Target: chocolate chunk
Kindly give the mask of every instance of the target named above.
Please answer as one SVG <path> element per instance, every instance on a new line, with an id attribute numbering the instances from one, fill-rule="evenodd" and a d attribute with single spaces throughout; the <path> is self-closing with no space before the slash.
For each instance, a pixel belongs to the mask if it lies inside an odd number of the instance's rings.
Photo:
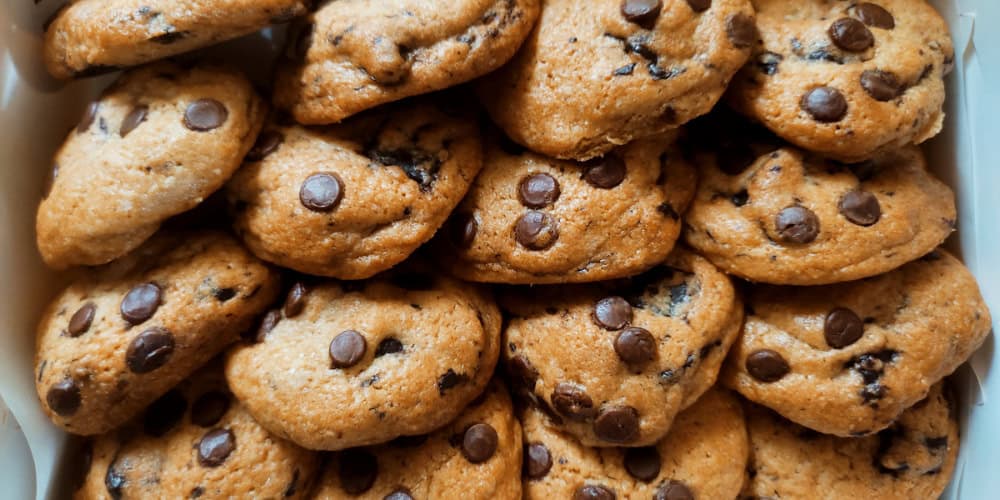
<path id="1" fill-rule="evenodd" d="M 694 495 L 686 485 L 676 480 L 670 480 L 661 486 L 654 495 L 654 500 L 694 500 Z"/>
<path id="2" fill-rule="evenodd" d="M 281 313 L 277 310 L 270 310 L 264 316 L 254 338 L 255 342 L 262 342 L 270 332 L 281 320 Z"/>
<path id="3" fill-rule="evenodd" d="M 362 359 L 366 351 L 366 340 L 359 332 L 352 330 L 347 330 L 337 335 L 330 343 L 329 352 L 332 364 L 332 368 L 347 368 L 355 365 Z"/>
<path id="4" fill-rule="evenodd" d="M 236 442 L 234 434 L 229 430 L 220 428 L 211 430 L 202 437 L 197 446 L 199 463 L 205 467 L 216 467 L 222 464 L 236 448 Z"/>
<path id="5" fill-rule="evenodd" d="M 525 447 L 524 454 L 524 474 L 530 479 L 539 479 L 547 475 L 553 464 L 551 455 L 547 447 L 543 444 L 538 442 L 534 442 Z"/>
<path id="6" fill-rule="evenodd" d="M 616 496 L 614 492 L 608 488 L 602 485 L 585 484 L 576 489 L 571 500 L 615 500 Z"/>
<path id="7" fill-rule="evenodd" d="M 686 0 L 691 9 L 695 12 L 703 12 L 711 7 L 712 0 Z"/>
<path id="8" fill-rule="evenodd" d="M 874 43 L 874 38 L 872 34 L 863 23 L 855 19 L 845 17 L 837 20 L 831 25 L 828 31 L 828 35 L 836 46 L 844 50 L 854 52 L 861 52 L 871 47 Z"/>
<path id="9" fill-rule="evenodd" d="M 624 298 L 617 296 L 610 296 L 602 299 L 595 303 L 592 318 L 597 325 L 608 330 L 617 330 L 625 327 L 632 319 L 633 315 L 631 306 Z"/>
<path id="10" fill-rule="evenodd" d="M 230 406 L 230 398 L 228 394 L 220 391 L 211 391 L 203 394 L 197 398 L 192 406 L 191 417 L 191 422 L 198 426 L 207 428 L 216 425 L 228 411 Z"/>
<path id="11" fill-rule="evenodd" d="M 782 210 L 775 218 L 775 227 L 781 240 L 790 243 L 804 244 L 812 242 L 818 235 L 820 229 L 818 217 L 812 211 L 807 208 L 799 206 L 791 206 Z"/>
<path id="12" fill-rule="evenodd" d="M 191 130 L 200 132 L 209 131 L 222 126 L 228 118 L 228 112 L 225 106 L 220 102 L 214 99 L 204 98 L 195 101 L 188 105 L 185 111 L 183 122 L 186 127 Z"/>
<path id="13" fill-rule="evenodd" d="M 896 75 L 891 72 L 879 70 L 865 70 L 860 77 L 860 84 L 869 95 L 874 99 L 881 102 L 893 100 L 901 94 L 903 89 Z"/>
<path id="14" fill-rule="evenodd" d="M 869 26 L 890 30 L 895 27 L 895 23 L 893 15 L 882 7 L 872 3 L 865 2 L 855 6 L 854 11 L 855 15 L 865 24 Z"/>
<path id="15" fill-rule="evenodd" d="M 123 138 L 145 121 L 148 113 L 148 106 L 144 105 L 138 105 L 133 108 L 125 117 L 119 129 L 119 135 Z"/>
<path id="16" fill-rule="evenodd" d="M 560 197 L 560 187 L 558 181 L 550 175 L 545 173 L 536 173 L 522 179 L 519 185 L 518 192 L 518 196 L 522 205 L 531 208 L 543 208 L 554 203 Z"/>
<path id="17" fill-rule="evenodd" d="M 174 351 L 175 343 L 173 334 L 163 327 L 152 327 L 142 332 L 131 341 L 126 353 L 126 364 L 131 371 L 138 374 L 148 373 L 161 367 L 168 362 Z"/>
<path id="18" fill-rule="evenodd" d="M 753 351 L 747 358 L 745 364 L 745 368 L 751 376 L 760 381 L 768 383 L 774 382 L 779 380 L 789 373 L 790 367 L 783 357 L 778 352 L 767 349 Z"/>
<path id="19" fill-rule="evenodd" d="M 451 220 L 449 227 L 449 235 L 451 243 L 457 248 L 462 249 L 466 249 L 471 247 L 478 232 L 478 223 L 473 215 L 468 213 L 457 213 Z"/>
<path id="20" fill-rule="evenodd" d="M 300 201 L 307 209 L 318 212 L 328 212 L 334 210 L 340 202 L 344 193 L 343 182 L 337 174 L 330 172 L 321 172 L 310 175 L 302 184 L 299 193 Z"/>
<path id="21" fill-rule="evenodd" d="M 871 226 L 879 221 L 881 214 L 880 205 L 877 198 L 872 193 L 865 191 L 854 190 L 845 194 L 841 199 L 839 203 L 839 209 L 841 214 L 852 223 L 862 226 Z"/>
<path id="22" fill-rule="evenodd" d="M 519 388 L 530 392 L 534 391 L 539 375 L 538 371 L 524 355 L 519 354 L 510 358 L 506 365 L 508 374 L 510 376 L 512 384 Z"/>
<path id="23" fill-rule="evenodd" d="M 96 310 L 96 305 L 92 302 L 87 302 L 76 311 L 71 317 L 67 328 L 67 332 L 70 337 L 78 337 L 89 330 L 95 316 Z"/>
<path id="24" fill-rule="evenodd" d="M 556 220 L 546 213 L 537 211 L 529 211 L 520 217 L 515 224 L 514 231 L 516 241 L 524 247 L 530 250 L 543 250 L 552 246 L 558 239 L 558 229 Z"/>
<path id="25" fill-rule="evenodd" d="M 225 302 L 231 299 L 236 296 L 237 292 L 234 288 L 228 288 L 213 289 L 212 294 L 217 300 L 221 302 Z"/>
<path id="26" fill-rule="evenodd" d="M 638 437 L 640 420 L 638 411 L 630 406 L 616 406 L 602 409 L 594 422 L 594 431 L 598 438 L 609 442 L 622 444 L 632 442 Z"/>
<path id="27" fill-rule="evenodd" d="M 582 389 L 572 384 L 566 383 L 557 384 L 550 397 L 552 404 L 557 412 L 572 420 L 579 421 L 584 421 L 593 417 L 596 411 L 593 407 L 593 402 L 589 395 Z"/>
<path id="28" fill-rule="evenodd" d="M 154 283 L 145 283 L 133 287 L 125 296 L 120 305 L 120 312 L 122 317 L 131 325 L 137 325 L 142 323 L 149 319 L 154 315 L 161 303 L 162 299 L 162 291 L 159 286 Z"/>
<path id="29" fill-rule="evenodd" d="M 627 170 L 625 163 L 622 159 L 616 156 L 610 154 L 603 157 L 590 160 L 582 163 L 583 169 L 583 179 L 591 185 L 601 189 L 611 189 L 621 184 L 626 176 Z"/>
<path id="30" fill-rule="evenodd" d="M 649 482 L 656 478 L 659 474 L 661 469 L 661 458 L 658 451 L 655 447 L 628 448 L 625 450 L 624 461 L 624 466 L 628 473 L 635 478 L 645 482 Z"/>
<path id="31" fill-rule="evenodd" d="M 621 4 L 621 12 L 624 18 L 630 22 L 641 26 L 645 28 L 650 29 L 654 26 L 662 8 L 662 4 L 661 0 L 623 0 Z"/>
<path id="32" fill-rule="evenodd" d="M 488 424 L 484 423 L 477 423 L 468 428 L 465 432 L 462 443 L 462 453 L 469 462 L 477 464 L 489 460 L 494 454 L 498 445 L 498 435 L 494 428 Z"/>
<path id="33" fill-rule="evenodd" d="M 464 374 L 460 374 L 449 368 L 446 372 L 439 377 L 437 381 L 437 386 L 439 390 L 439 395 L 444 396 L 446 391 L 468 381 L 469 377 Z"/>
<path id="34" fill-rule="evenodd" d="M 811 115 L 817 121 L 823 123 L 830 123 L 837 122 L 843 119 L 847 115 L 848 105 L 846 99 L 840 91 L 831 87 L 817 87 L 807 92 L 801 100 L 800 104 L 801 108 Z"/>
<path id="35" fill-rule="evenodd" d="M 291 318 L 300 314 L 304 310 L 306 296 L 308 293 L 308 289 L 304 283 L 300 282 L 296 282 L 290 290 L 283 306 L 283 313 L 286 318 Z"/>
<path id="36" fill-rule="evenodd" d="M 641 364 L 650 361 L 655 357 L 656 351 L 656 341 L 652 334 L 646 329 L 635 327 L 631 327 L 622 331 L 616 338 L 614 342 L 614 348 L 621 360 L 628 364 L 633 365 Z"/>
<path id="37" fill-rule="evenodd" d="M 409 490 L 404 487 L 397 487 L 394 491 L 384 497 L 383 500 L 413 500 Z"/>
<path id="38" fill-rule="evenodd" d="M 378 462 L 375 456 L 365 451 L 356 449 L 341 451 L 338 467 L 338 473 L 341 485 L 345 492 L 351 495 L 359 495 L 369 490 L 375 482 L 378 472 Z"/>
<path id="39" fill-rule="evenodd" d="M 829 312 L 826 317 L 824 324 L 824 336 L 828 346 L 838 349 L 851 345 L 861 338 L 864 332 L 864 326 L 862 320 L 852 310 L 841 307 L 837 307 Z"/>
<path id="40" fill-rule="evenodd" d="M 398 339 L 390 337 L 382 340 L 378 345 L 374 354 L 376 358 L 386 355 L 402 352 L 404 348 L 403 344 Z"/>
<path id="41" fill-rule="evenodd" d="M 100 105 L 100 101 L 92 101 L 87 107 L 82 118 L 77 127 L 77 133 L 83 133 L 87 131 L 93 123 L 96 117 Z"/>
<path id="42" fill-rule="evenodd" d="M 278 149 L 283 142 L 284 138 L 283 134 L 277 131 L 269 130 L 259 135 L 254 145 L 246 155 L 246 160 L 254 162 L 262 160 Z"/>
<path id="43" fill-rule="evenodd" d="M 741 49 L 751 47 L 757 39 L 757 28 L 753 19 L 743 13 L 738 13 L 729 17 L 726 22 L 726 32 L 729 39 L 734 46 Z"/>
<path id="44" fill-rule="evenodd" d="M 152 403 L 145 411 L 143 421 L 143 429 L 146 434 L 156 437 L 161 437 L 171 430 L 182 418 L 187 408 L 187 402 L 181 393 L 177 389 L 172 389 Z"/>
<path id="45" fill-rule="evenodd" d="M 745 206 L 749 199 L 748 191 L 744 189 L 735 194 L 731 196 L 730 200 L 735 206 L 740 207 Z"/>
<path id="46" fill-rule="evenodd" d="M 426 151 L 409 148 L 393 149 L 375 149 L 367 150 L 366 155 L 375 163 L 384 166 L 396 166 L 402 169 L 408 178 L 419 184 L 422 192 L 430 192 L 437 177 L 441 164 L 441 158 L 435 154 Z"/>
<path id="47" fill-rule="evenodd" d="M 50 409 L 59 416 L 68 417 L 76 413 L 81 405 L 81 396 L 80 389 L 73 379 L 66 378 L 52 385 L 46 393 L 46 401 Z"/>

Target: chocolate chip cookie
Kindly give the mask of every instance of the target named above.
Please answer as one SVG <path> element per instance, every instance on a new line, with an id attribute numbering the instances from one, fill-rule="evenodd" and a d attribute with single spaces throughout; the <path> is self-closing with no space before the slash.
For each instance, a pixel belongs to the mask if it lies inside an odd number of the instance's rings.
<path id="1" fill-rule="evenodd" d="M 307 448 L 333 450 L 382 443 L 400 436 L 427 433 L 453 420 L 473 398 L 480 394 L 493 373 L 499 352 L 500 314 L 491 297 L 483 290 L 422 269 L 398 269 L 376 280 L 361 282 L 300 284 L 293 287 L 281 311 L 270 312 L 259 327 L 256 344 L 239 346 L 229 353 L 226 376 L 234 392 L 264 427 Z"/>
<path id="2" fill-rule="evenodd" d="M 220 0 L 194 2 L 177 0 L 73 0 L 57 12 L 46 28 L 44 60 L 49 72 L 58 79 L 93 75 L 143 63 L 186 52 L 251 33 L 273 23 L 283 23 L 306 12 L 310 2 L 305 0 Z"/>
<path id="3" fill-rule="evenodd" d="M 672 249 L 680 231 L 680 219 L 694 191 L 695 177 L 693 168 L 680 157 L 669 135 L 635 142 L 587 162 L 560 161 L 527 151 L 506 140 L 491 141 L 486 150 L 485 167 L 443 232 L 440 241 L 443 253 L 454 254 L 460 264 L 451 268 L 454 274 L 471 281 L 527 284 L 588 282 L 634 275 L 662 262 Z"/>
<path id="4" fill-rule="evenodd" d="M 752 60 L 734 80 L 730 95 L 732 104 L 744 113 L 758 120 L 779 135 L 800 146 L 845 161 L 860 161 L 882 152 L 925 141 L 941 131 L 944 114 L 942 108 L 945 96 L 943 78 L 952 68 L 954 54 L 947 24 L 925 0 L 875 0 L 870 2 L 757 0 L 756 5 L 761 42 L 754 45 Z"/>
<path id="5" fill-rule="evenodd" d="M 429 102 L 399 104 L 360 115 L 344 123 L 320 129 L 274 122 L 268 125 L 241 169 L 227 187 L 227 196 L 234 212 L 236 229 L 250 249 L 261 258 L 306 273 L 348 279 L 365 279 L 398 263 L 431 238 L 465 194 L 482 165 L 482 145 L 475 121 L 459 115 L 450 116 Z"/>
<path id="6" fill-rule="evenodd" d="M 234 341 L 273 300 L 279 291 L 279 275 L 247 252 L 234 239 L 222 233 L 204 232 L 191 234 L 160 234 L 127 256 L 110 265 L 88 273 L 58 294 L 44 313 L 38 327 L 35 363 L 36 387 L 44 411 L 57 425 L 74 434 L 89 435 L 103 433 L 124 423 Z"/>
<path id="7" fill-rule="evenodd" d="M 855 282 L 805 288 L 758 286 L 750 290 L 747 299 L 748 313 L 741 338 L 732 349 L 719 380 L 751 400 L 768 407 L 799 424 L 823 433 L 846 437 L 874 434 L 888 427 L 906 409 L 926 397 L 932 385 L 951 373 L 980 346 L 990 330 L 990 314 L 970 273 L 958 260 L 940 249 L 887 274 Z"/>
<path id="8" fill-rule="evenodd" d="M 155 233 L 164 219 L 193 208 L 229 179 L 253 143 L 264 119 L 265 106 L 244 76 L 235 70 L 211 66 L 185 68 L 167 62 L 128 71 L 95 101 L 89 104 L 77 127 L 72 130 L 53 160 L 45 193 L 36 217 L 37 244 L 44 261 L 53 268 L 104 264 L 129 252 Z"/>
<path id="9" fill-rule="evenodd" d="M 549 425 L 545 413 L 534 407 L 527 409 L 523 418 L 525 455 L 523 468 L 525 499 L 611 500 L 618 498 L 665 500 L 736 498 L 744 481 L 749 446 L 743 414 L 738 400 L 725 390 L 712 389 L 685 411 L 679 414 L 669 434 L 650 446 L 638 448 L 591 448 L 582 445 L 570 436 L 556 431 Z"/>
<path id="10" fill-rule="evenodd" d="M 512 57 L 529 33 L 538 15 L 540 0 L 461 0 L 449 2 L 445 8 L 435 0 L 405 0 L 390 2 L 371 2 L 367 0 L 340 0 L 325 3 L 293 32 L 276 78 L 274 99 L 277 107 L 290 111 L 298 122 L 306 124 L 334 123 L 361 111 L 385 103 L 454 86 L 495 70 Z"/>
<path id="11" fill-rule="evenodd" d="M 403 436 L 380 446 L 350 449 L 334 454 L 321 477 L 313 498 L 320 500 L 348 498 L 401 500 L 419 498 L 433 499 L 502 500 L 521 500 L 521 426 L 514 417 L 509 396 L 501 384 L 494 382 L 455 419 L 444 427 L 426 435 Z"/>
<path id="12" fill-rule="evenodd" d="M 585 446 L 648 446 L 660 440 L 668 432 L 676 415 L 691 404 L 713 384 L 727 352 L 739 332 L 743 308 L 728 277 L 713 267 L 709 262 L 685 250 L 676 250 L 663 266 L 621 283 L 540 288 L 514 291 L 501 302 L 510 315 L 505 332 L 503 359 L 517 392 L 550 411 L 555 427 L 572 434 Z"/>
<path id="13" fill-rule="evenodd" d="M 746 484 L 742 498 L 753 499 L 791 499 L 795 498 L 834 499 L 857 498 L 901 499 L 926 499 L 939 498 L 952 476 L 959 448 L 958 425 L 942 382 L 931 388 L 927 398 L 900 415 L 899 419 L 888 428 L 873 436 L 854 438 L 841 438 L 823 435 L 789 422 L 765 408 L 750 404 L 746 410 L 751 444 L 750 479 Z"/>
<path id="14" fill-rule="evenodd" d="M 514 141 L 552 157 L 584 160 L 597 157 L 631 141 L 669 130 L 709 111 L 719 99 L 730 80 L 747 59 L 757 38 L 753 8 L 749 0 L 680 1 L 612 0 L 581 2 L 570 0 L 546 0 L 537 26 L 511 63 L 480 83 L 480 95 L 490 114 Z"/>
<path id="15" fill-rule="evenodd" d="M 935 249 L 954 231 L 956 217 L 955 197 L 949 188 L 929 173 L 922 153 L 915 145 L 878 155 L 870 161 L 850 166 L 827 160 L 792 147 L 786 146 L 755 156 L 749 146 L 743 159 L 729 152 L 698 155 L 700 180 L 695 200 L 684 217 L 686 242 L 726 272 L 754 281 L 790 285 L 819 285 L 859 279 L 890 271 Z"/>
<path id="16" fill-rule="evenodd" d="M 83 484 L 75 493 L 74 499 L 225 498 L 307 498 L 317 471 L 318 459 L 316 454 L 270 434 L 256 423 L 239 402 L 229 392 L 224 380 L 221 362 L 213 362 L 151 404 L 142 416 L 119 430 L 99 436 L 85 448 L 84 466 L 87 470 Z"/>

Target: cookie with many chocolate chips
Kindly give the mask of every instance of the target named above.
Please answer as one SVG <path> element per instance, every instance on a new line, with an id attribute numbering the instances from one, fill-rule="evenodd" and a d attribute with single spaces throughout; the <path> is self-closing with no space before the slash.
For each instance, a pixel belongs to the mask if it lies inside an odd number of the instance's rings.
<path id="1" fill-rule="evenodd" d="M 480 394 L 492 375 L 499 354 L 500 314 L 488 292 L 414 266 L 395 270 L 372 281 L 339 283 L 331 282 L 306 285 L 297 298 L 287 300 L 282 314 L 268 314 L 254 344 L 242 345 L 229 352 L 226 375 L 234 392 L 263 426 L 308 448 L 334 450 L 381 443 L 400 436 L 427 433 L 454 419 L 466 404 Z"/>
<path id="2" fill-rule="evenodd" d="M 270 123 L 248 156 L 246 165 L 234 177 L 225 190 L 235 216 L 235 228 L 252 252 L 266 260 L 306 273 L 348 279 L 365 279 L 402 261 L 435 233 L 466 192 L 482 165 L 482 148 L 476 121 L 457 115 L 449 115 L 427 102 L 403 103 L 356 116 L 343 124 L 322 128 L 307 128 L 292 124 Z"/>
<path id="3" fill-rule="evenodd" d="M 61 79 L 94 75 L 123 67 L 132 66 L 186 52 L 251 33 L 273 23 L 283 23 L 306 12 L 310 3 L 306 0 L 220 0 L 194 2 L 177 0 L 73 0 L 58 11 L 46 27 L 44 60 L 49 72 L 54 76 Z"/>
<path id="4" fill-rule="evenodd" d="M 501 70 L 480 82 L 479 93 L 490 114 L 515 142 L 552 157 L 585 160 L 603 155 L 621 144 L 667 131 L 709 111 L 719 99 L 733 75 L 743 65 L 757 39 L 753 8 L 749 0 L 667 0 L 663 1 L 609 0 L 582 2 L 571 0 L 546 0 L 543 5 L 540 20 L 521 51 Z"/>
<path id="5" fill-rule="evenodd" d="M 749 446 L 743 414 L 738 400 L 724 389 L 711 389 L 689 408 L 678 415 L 674 425 L 668 434 L 649 446 L 636 448 L 593 448 L 582 445 L 571 436 L 560 432 L 551 427 L 545 413 L 533 406 L 526 409 L 522 418 L 525 453 L 523 488 L 526 500 L 563 499 L 578 500 L 628 498 L 662 500 L 682 500 L 736 498 L 744 481 Z"/>
<path id="6" fill-rule="evenodd" d="M 737 109 L 761 122 L 776 133 L 801 147 L 844 161 L 857 161 L 910 144 L 918 144 L 936 135 L 943 127 L 944 78 L 952 67 L 954 54 L 947 24 L 925 0 L 874 0 L 870 2 L 756 0 L 757 20 L 762 43 L 755 44 L 751 62 L 735 77 L 729 100 Z"/>
<path id="7" fill-rule="evenodd" d="M 319 500 L 350 498 L 379 500 L 386 499 L 443 499 L 458 498 L 472 500 L 521 500 L 521 464 L 522 460 L 521 427 L 513 412 L 509 395 L 500 382 L 494 382 L 449 424 L 426 435 L 402 436 L 388 443 L 377 446 L 349 449 L 334 454 L 324 470 L 312 498 Z"/>
<path id="8" fill-rule="evenodd" d="M 747 297 L 748 313 L 740 340 L 733 347 L 719 380 L 753 401 L 768 407 L 799 424 L 823 433 L 845 437 L 870 435 L 886 429 L 904 410 L 926 397 L 932 386 L 959 367 L 982 343 L 990 330 L 990 314 L 972 275 L 957 259 L 942 250 L 937 250 L 889 273 L 859 281 L 815 287 L 752 286 Z"/>
<path id="9" fill-rule="evenodd" d="M 939 383 L 932 387 L 926 398 L 901 414 L 895 423 L 873 436 L 850 438 L 823 435 L 789 422 L 765 408 L 750 404 L 746 409 L 751 446 L 750 477 L 740 498 L 748 499 L 781 499 L 808 498 L 828 500 L 851 498 L 906 499 L 926 499 L 939 498 L 952 476 L 959 448 L 958 426 L 945 383 Z"/>
<path id="10" fill-rule="evenodd" d="M 195 207 L 227 181 L 252 145 L 264 119 L 265 105 L 254 91 L 249 81 L 238 71 L 212 66 L 182 67 L 169 63 L 160 63 L 127 72 L 87 108 L 77 127 L 72 129 L 53 161 L 46 191 L 39 206 L 36 219 L 37 244 L 44 261 L 53 268 L 104 264 L 129 252 L 155 233 L 165 219 Z"/>
<path id="11" fill-rule="evenodd" d="M 955 197 L 949 188 L 928 172 L 922 152 L 915 146 L 880 154 L 866 163 L 846 165 L 820 158 L 788 145 L 756 155 L 749 147 L 742 163 L 728 153 L 698 154 L 700 180 L 696 196 L 684 218 L 686 242 L 726 272 L 757 282 L 791 285 L 819 285 L 860 279 L 890 271 L 933 250 L 952 233 L 956 219 Z"/>
<path id="12" fill-rule="evenodd" d="M 306 124 L 334 123 L 354 114 L 381 104 L 454 86 L 495 70 L 512 57 L 528 34 L 538 14 L 540 0 L 462 0 L 449 2 L 446 8 L 436 0 L 402 0 L 396 1 L 341 0 L 326 3 L 291 32 L 286 53 L 277 73 L 274 100 L 278 107 L 291 112 L 298 122 Z"/>
<path id="13" fill-rule="evenodd" d="M 272 435 L 258 425 L 226 388 L 221 362 L 213 361 L 151 404 L 144 413 L 122 428 L 94 438 L 85 448 L 84 465 L 86 473 L 82 486 L 73 494 L 76 500 L 104 499 L 195 498 L 307 498 L 318 468 L 317 454 Z"/>
<path id="14" fill-rule="evenodd" d="M 574 436 L 587 446 L 642 446 L 654 444 L 668 432 L 676 415 L 691 404 L 715 382 L 718 371 L 741 326 L 743 307 L 729 279 L 706 260 L 679 248 L 662 265 L 644 274 L 618 283 L 538 288 L 528 292 L 513 289 L 501 302 L 510 315 L 505 332 L 503 358 L 516 392 L 552 412 L 554 426 Z"/>
<path id="15" fill-rule="evenodd" d="M 472 281 L 526 284 L 588 282 L 634 275 L 662 262 L 672 249 L 680 231 L 680 214 L 685 210 L 694 190 L 695 171 L 682 160 L 669 135 L 634 142 L 597 159 L 581 162 L 555 160 L 517 147 L 507 141 L 494 140 L 487 146 L 484 169 L 449 222 L 438 241 L 442 253 L 455 255 L 460 263 L 450 269 L 458 276 Z"/>
<path id="16" fill-rule="evenodd" d="M 43 410 L 57 425 L 74 434 L 89 435 L 103 433 L 122 424 L 237 339 L 279 292 L 279 275 L 240 246 L 232 237 L 216 232 L 160 234 L 135 251 L 107 266 L 89 272 L 58 294 L 45 311 L 38 327 L 35 362 L 36 386 Z"/>

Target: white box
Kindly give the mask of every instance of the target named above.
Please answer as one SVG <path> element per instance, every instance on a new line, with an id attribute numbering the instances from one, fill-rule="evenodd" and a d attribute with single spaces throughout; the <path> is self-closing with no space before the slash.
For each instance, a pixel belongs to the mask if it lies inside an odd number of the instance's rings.
<path id="1" fill-rule="evenodd" d="M 4 286 L 0 303 L 0 489 L 0 498 L 63 498 L 66 484 L 58 473 L 68 437 L 49 423 L 38 405 L 33 384 L 33 352 L 35 324 L 44 304 L 66 280 L 44 268 L 35 248 L 34 217 L 41 187 L 56 148 L 81 115 L 85 103 L 110 81 L 108 77 L 60 85 L 47 77 L 41 63 L 41 25 L 62 0 L 44 0 L 38 5 L 26 0 L 9 0 L 0 5 L 0 226 L 0 285 Z M 993 126 L 1000 126 L 1000 46 L 1000 0 L 931 0 L 949 23 L 955 43 L 957 65 L 948 82 L 947 117 L 944 132 L 926 146 L 933 170 L 956 190 L 959 202 L 959 232 L 948 242 L 978 278 L 983 293 L 994 314 L 995 328 L 1000 322 L 1000 167 L 991 163 L 1000 160 L 1000 140 L 992 139 Z M 968 500 L 1000 498 L 1000 459 L 1000 433 L 992 427 L 1000 423 L 1000 384 L 990 372 L 1000 370 L 1000 359 L 993 358 L 998 341 L 993 335 L 958 374 L 961 402 L 962 448 L 954 479 L 944 498 Z M 255 37 L 216 49 L 234 57 L 246 52 L 250 64 L 259 61 L 259 52 L 272 46 L 266 39 Z M 269 69 L 258 64 L 250 68 L 256 75 L 265 75 Z"/>

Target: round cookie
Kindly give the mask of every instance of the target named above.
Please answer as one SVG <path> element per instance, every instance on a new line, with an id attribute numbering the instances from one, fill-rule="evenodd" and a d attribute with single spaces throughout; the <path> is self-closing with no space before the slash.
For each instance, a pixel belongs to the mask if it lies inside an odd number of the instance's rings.
<path id="1" fill-rule="evenodd" d="M 584 160 L 596 157 L 631 141 L 664 132 L 708 112 L 719 99 L 730 80 L 751 54 L 750 46 L 757 40 L 753 8 L 749 0 L 667 0 L 663 1 L 603 0 L 582 3 L 574 0 L 546 0 L 538 23 L 521 51 L 501 70 L 482 81 L 478 91 L 493 120 L 515 141 L 547 156 Z"/>
<path id="2" fill-rule="evenodd" d="M 273 23 L 283 23 L 306 12 L 310 2 L 306 0 L 233 0 L 191 1 L 175 0 L 72 0 L 58 11 L 46 27 L 43 58 L 49 72 L 56 78 L 69 78 L 94 75 L 179 54 L 251 33 Z"/>
<path id="3" fill-rule="evenodd" d="M 875 154 L 922 142 L 936 135 L 942 128 L 945 92 L 943 78 L 952 68 L 954 54 L 947 24 L 925 0 L 874 0 L 870 2 L 831 2 L 827 0 L 759 0 L 755 3 L 761 43 L 755 44 L 751 61 L 734 79 L 730 95 L 733 106 L 796 145 L 844 161 L 861 161 Z"/>
<path id="4" fill-rule="evenodd" d="M 404 436 L 383 445 L 345 450 L 334 454 L 325 468 L 312 498 L 316 500 L 351 498 L 379 500 L 389 498 L 396 500 L 416 499 L 521 500 L 521 426 L 514 416 L 509 395 L 500 383 L 494 382 L 452 422 L 428 435 Z"/>
<path id="5" fill-rule="evenodd" d="M 551 428 L 544 413 L 533 407 L 527 409 L 523 417 L 525 458 L 523 466 L 525 499 L 572 499 L 577 500 L 627 498 L 664 500 L 736 498 L 744 481 L 749 446 L 744 417 L 738 400 L 725 390 L 712 389 L 685 411 L 679 414 L 669 434 L 651 446 L 640 448 L 589 448 L 570 437 Z"/>
<path id="6" fill-rule="evenodd" d="M 249 156 L 248 161 L 227 186 L 227 196 L 235 214 L 235 228 L 250 249 L 261 258 L 302 272 L 345 279 L 363 279 L 394 266 L 431 238 L 465 194 L 482 165 L 482 148 L 476 121 L 439 111 L 433 102 L 404 103 L 361 115 L 342 124 L 318 129 L 289 124 L 270 123 Z"/>
<path id="7" fill-rule="evenodd" d="M 953 474 L 959 447 L 958 425 L 941 382 L 933 387 L 925 400 L 901 414 L 899 420 L 876 436 L 845 438 L 822 435 L 794 424 L 759 406 L 749 404 L 746 410 L 751 446 L 750 479 L 745 486 L 742 499 L 781 499 L 808 498 L 819 499 L 874 498 L 890 500 L 928 499 L 939 498 Z"/>
<path id="8" fill-rule="evenodd" d="M 525 150 L 507 141 L 494 141 L 487 146 L 484 168 L 449 223 L 441 252 L 454 254 L 461 264 L 451 267 L 454 274 L 471 281 L 525 284 L 588 282 L 634 275 L 662 262 L 672 249 L 680 231 L 680 218 L 693 194 L 696 180 L 693 167 L 681 160 L 670 136 L 660 136 L 634 142 L 597 159 L 582 163 L 551 159 Z"/>
<path id="9" fill-rule="evenodd" d="M 50 267 L 61 269 L 77 265 L 100 265 L 126 254 L 151 236 L 167 218 L 193 208 L 224 184 L 239 166 L 264 121 L 265 106 L 244 76 L 235 70 L 211 66 L 182 67 L 167 62 L 128 71 L 88 107 L 78 126 L 69 132 L 68 138 L 56 154 L 43 200 L 39 205 L 36 221 L 37 245 L 44 260 Z"/>
<path id="10" fill-rule="evenodd" d="M 500 313 L 487 292 L 444 276 L 432 275 L 424 271 L 400 270 L 374 281 L 301 285 L 293 287 L 281 313 L 271 313 L 264 319 L 255 344 L 242 345 L 230 351 L 226 375 L 232 390 L 259 422 L 274 433 L 312 449 L 335 450 L 386 442 L 399 436 L 427 433 L 453 420 L 467 403 L 481 393 L 493 372 L 499 353 Z"/>
<path id="11" fill-rule="evenodd" d="M 951 189 L 928 173 L 923 155 L 916 145 L 878 155 L 869 162 L 845 166 L 787 146 L 759 155 L 748 167 L 725 154 L 699 154 L 700 177 L 697 194 L 684 218 L 686 242 L 724 271 L 752 281 L 788 285 L 820 285 L 859 279 L 890 271 L 933 250 L 953 232 L 956 219 L 955 199 Z"/>
<path id="12" fill-rule="evenodd" d="M 83 460 L 86 473 L 83 484 L 74 494 L 76 500 L 104 499 L 193 498 L 207 499 L 236 498 L 307 498 L 315 477 L 319 460 L 316 454 L 272 435 L 257 424 L 238 401 L 229 393 L 224 381 L 221 362 L 213 362 L 153 403 L 142 416 L 122 429 L 99 436 L 86 448 Z"/>
<path id="13" fill-rule="evenodd" d="M 73 434 L 90 435 L 103 433 L 127 421 L 235 340 L 274 299 L 279 292 L 279 275 L 240 246 L 234 239 L 220 232 L 160 234 L 129 255 L 101 269 L 91 271 L 58 294 L 43 314 L 37 332 L 35 364 L 36 387 L 44 412 L 58 425 Z"/>
<path id="14" fill-rule="evenodd" d="M 677 250 L 660 266 L 627 282 L 589 286 L 539 288 L 523 294 L 512 293 L 501 302 L 509 314 L 503 345 L 503 360 L 520 394 L 551 411 L 553 425 L 574 436 L 585 446 L 648 446 L 660 440 L 670 429 L 676 415 L 703 394 L 715 381 L 724 358 L 740 330 L 743 308 L 730 280 L 707 261 L 687 251 Z"/>
<path id="15" fill-rule="evenodd" d="M 969 271 L 951 255 L 939 249 L 892 272 L 861 281 L 805 288 L 795 287 L 756 286 L 750 290 L 747 298 L 748 313 L 740 340 L 734 345 L 719 380 L 753 401 L 770 408 L 796 423 L 820 432 L 844 437 L 874 434 L 889 426 L 904 410 L 926 397 L 931 386 L 950 374 L 980 346 L 990 330 L 990 314 Z"/>
<path id="16" fill-rule="evenodd" d="M 334 123 L 361 111 L 389 102 L 454 86 L 495 70 L 512 57 L 529 33 L 538 15 L 540 0 L 461 0 L 449 2 L 446 9 L 435 0 L 407 0 L 371 2 L 367 0 L 340 0 L 324 4 L 293 32 L 276 76 L 274 100 L 279 108 L 290 111 L 298 122 L 306 124 Z"/>

